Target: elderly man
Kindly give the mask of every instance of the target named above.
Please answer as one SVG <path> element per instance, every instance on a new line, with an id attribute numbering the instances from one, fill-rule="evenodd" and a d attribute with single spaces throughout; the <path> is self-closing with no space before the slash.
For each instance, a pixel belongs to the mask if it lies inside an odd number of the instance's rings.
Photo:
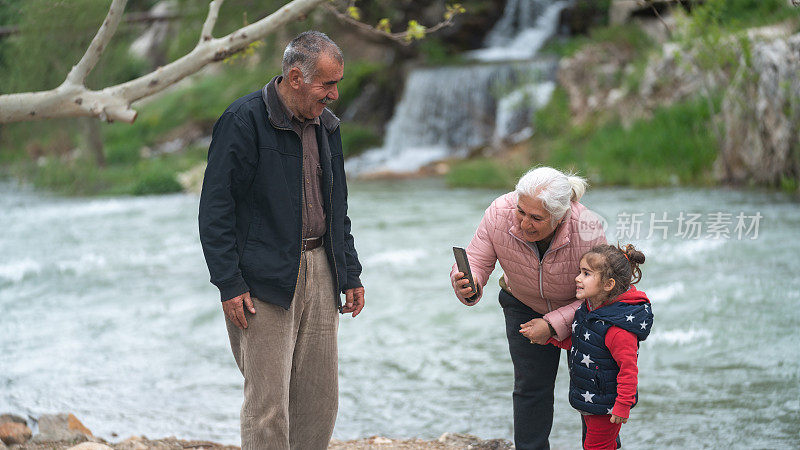
<path id="1" fill-rule="evenodd" d="M 338 98 L 337 84 L 343 77 L 343 56 L 338 46 L 323 33 L 310 31 L 298 35 L 284 50 L 282 76 L 276 76 L 262 89 L 232 102 L 214 126 L 199 208 L 200 236 L 212 283 L 219 288 L 233 355 L 244 378 L 244 400 L 241 412 L 242 449 L 325 449 L 332 434 L 338 406 L 337 312 L 359 314 L 364 306 L 364 290 L 359 278 L 361 271 L 347 214 L 347 193 L 339 121 L 325 106 Z M 341 304 L 340 291 L 346 295 L 345 305 Z"/>

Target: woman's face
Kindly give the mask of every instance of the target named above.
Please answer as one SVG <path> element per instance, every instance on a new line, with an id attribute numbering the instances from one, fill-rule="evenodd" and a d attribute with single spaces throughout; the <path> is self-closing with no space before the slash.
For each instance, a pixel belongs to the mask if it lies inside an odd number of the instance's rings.
<path id="1" fill-rule="evenodd" d="M 517 204 L 516 217 L 519 221 L 521 231 L 525 240 L 529 242 L 534 242 L 549 238 L 553 235 L 555 229 L 560 222 L 553 224 L 551 215 L 545 208 L 542 201 L 538 198 L 523 195 L 519 195 Z"/>

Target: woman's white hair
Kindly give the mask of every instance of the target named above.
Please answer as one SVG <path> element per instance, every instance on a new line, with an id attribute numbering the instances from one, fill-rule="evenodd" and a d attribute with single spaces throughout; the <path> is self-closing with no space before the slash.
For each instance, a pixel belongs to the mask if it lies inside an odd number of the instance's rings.
<path id="1" fill-rule="evenodd" d="M 566 216 L 570 209 L 570 202 L 580 200 L 586 190 L 587 183 L 585 179 L 574 174 L 566 174 L 556 169 L 549 167 L 538 167 L 530 170 L 520 178 L 516 186 L 515 190 L 518 195 L 541 199 L 544 207 L 551 215 L 552 224 L 555 224 Z"/>

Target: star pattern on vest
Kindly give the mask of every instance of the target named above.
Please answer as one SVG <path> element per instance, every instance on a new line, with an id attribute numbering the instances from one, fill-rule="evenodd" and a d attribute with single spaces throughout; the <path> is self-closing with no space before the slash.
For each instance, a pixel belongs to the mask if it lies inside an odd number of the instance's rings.
<path id="1" fill-rule="evenodd" d="M 613 410 L 612 408 L 608 408 L 607 410 L 607 414 L 610 414 L 608 415 L 612 414 Z"/>
<path id="2" fill-rule="evenodd" d="M 577 325 L 577 321 L 574 321 L 572 324 L 572 331 L 574 334 Z"/>
<path id="3" fill-rule="evenodd" d="M 640 325 L 641 325 L 641 329 L 645 330 L 648 325 L 646 322 L 647 321 L 643 321 Z"/>
<path id="4" fill-rule="evenodd" d="M 585 399 L 583 400 L 589 403 L 593 403 L 593 402 L 592 398 L 596 395 L 594 394 L 592 394 L 587 391 L 585 393 L 581 394 L 580 395 Z"/>
<path id="5" fill-rule="evenodd" d="M 590 337 L 590 333 L 588 331 L 583 335 L 584 337 L 584 339 L 588 341 Z"/>
<path id="6" fill-rule="evenodd" d="M 633 322 L 634 318 L 634 316 L 632 315 L 627 315 L 626 317 L 626 321 L 631 322 Z"/>
<path id="7" fill-rule="evenodd" d="M 588 369 L 589 367 L 589 365 L 595 362 L 592 360 L 591 360 L 590 356 L 586 354 L 581 354 L 583 355 L 583 359 L 579 362 L 582 364 L 585 364 Z"/>

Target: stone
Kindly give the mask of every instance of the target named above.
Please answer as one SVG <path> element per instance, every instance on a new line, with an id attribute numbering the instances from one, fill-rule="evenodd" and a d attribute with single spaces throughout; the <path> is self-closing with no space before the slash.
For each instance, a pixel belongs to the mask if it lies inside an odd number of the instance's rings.
<path id="1" fill-rule="evenodd" d="M 738 70 L 724 96 L 721 110 L 725 132 L 721 150 L 715 165 L 715 175 L 722 181 L 736 184 L 750 182 L 760 185 L 777 187 L 788 181 L 800 185 L 800 78 L 796 77 L 800 70 L 800 33 L 788 38 L 780 38 L 753 43 L 751 51 L 751 70 Z"/>
<path id="2" fill-rule="evenodd" d="M 7 414 L 0 414 L 0 424 L 11 422 L 19 423 L 22 424 L 27 425 L 27 423 L 26 419 L 20 416 L 6 413 Z"/>
<path id="3" fill-rule="evenodd" d="M 117 447 L 121 449 L 128 450 L 148 450 L 147 440 L 144 436 L 133 436 L 118 444 Z"/>
<path id="4" fill-rule="evenodd" d="M 106 445 L 100 443 L 90 442 L 85 442 L 69 448 L 68 450 L 113 450 L 113 448 Z"/>
<path id="5" fill-rule="evenodd" d="M 34 437 L 34 441 L 40 442 L 59 441 L 75 441 L 80 442 L 88 440 L 93 436 L 90 430 L 83 425 L 73 414 L 62 414 L 48 414 L 42 415 L 39 419 L 39 433 Z"/>
<path id="6" fill-rule="evenodd" d="M 31 438 L 32 434 L 31 430 L 24 424 L 13 422 L 7 422 L 0 425 L 0 440 L 7 445 L 22 444 L 26 442 Z"/>
<path id="7" fill-rule="evenodd" d="M 476 450 L 509 450 L 514 448 L 513 444 L 508 440 L 498 439 L 483 440 L 475 435 L 455 433 L 444 433 L 438 440 L 438 442 L 454 448 Z"/>

